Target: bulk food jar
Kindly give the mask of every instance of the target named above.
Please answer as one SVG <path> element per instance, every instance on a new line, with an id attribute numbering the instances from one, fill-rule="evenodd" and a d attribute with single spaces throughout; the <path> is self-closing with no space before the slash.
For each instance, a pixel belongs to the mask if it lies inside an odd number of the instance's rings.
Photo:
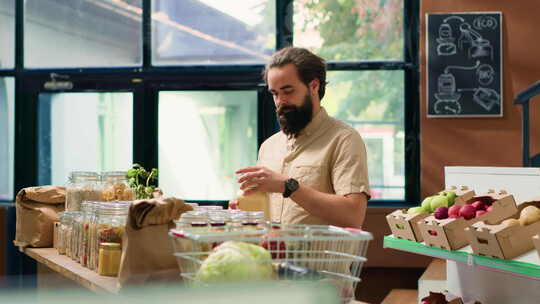
<path id="1" fill-rule="evenodd" d="M 80 211 L 81 205 L 83 201 L 97 201 L 101 200 L 101 192 L 99 184 L 100 176 L 95 172 L 77 171 L 73 171 L 68 178 L 68 181 L 66 185 L 66 211 Z"/>
<path id="2" fill-rule="evenodd" d="M 129 208 L 130 204 L 128 203 L 122 202 L 120 203 L 101 203 L 97 210 L 96 228 L 96 238 L 93 245 L 94 246 L 92 256 L 93 254 L 94 262 L 98 262 L 95 269 L 99 269 L 99 251 L 102 243 L 115 243 L 122 244 L 122 238 L 125 228 Z"/>
<path id="3" fill-rule="evenodd" d="M 126 172 L 120 171 L 114 171 L 110 172 L 103 172 L 101 178 L 103 183 L 102 186 L 103 187 L 102 198 L 103 201 L 130 201 L 135 199 L 133 190 L 128 185 Z"/>
<path id="4" fill-rule="evenodd" d="M 72 216 L 72 212 L 70 212 L 64 211 L 59 213 L 60 222 L 60 226 L 58 232 L 58 244 L 57 249 L 59 254 L 62 255 L 66 254 L 67 241 L 68 231 L 71 227 Z"/>
<path id="5" fill-rule="evenodd" d="M 79 261 L 81 265 L 87 267 L 89 259 L 90 248 L 89 244 L 90 238 L 90 231 L 91 221 L 95 214 L 95 210 L 98 203 L 91 201 L 86 201 L 82 203 L 82 223 L 81 232 L 79 236 Z"/>

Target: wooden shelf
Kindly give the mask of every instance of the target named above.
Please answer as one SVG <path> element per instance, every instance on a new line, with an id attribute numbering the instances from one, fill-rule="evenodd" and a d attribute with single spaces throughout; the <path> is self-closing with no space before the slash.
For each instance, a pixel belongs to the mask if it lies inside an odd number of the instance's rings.
<path id="1" fill-rule="evenodd" d="M 44 265 L 65 277 L 88 289 L 97 292 L 116 293 L 118 292 L 117 277 L 112 277 L 100 276 L 95 272 L 82 266 L 65 255 L 59 255 L 56 249 L 52 248 L 27 248 L 23 251 L 38 262 Z"/>

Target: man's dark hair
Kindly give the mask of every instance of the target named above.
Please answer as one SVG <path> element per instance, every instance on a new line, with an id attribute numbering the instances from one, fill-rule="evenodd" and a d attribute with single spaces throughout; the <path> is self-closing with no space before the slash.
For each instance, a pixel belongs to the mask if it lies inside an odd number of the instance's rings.
<path id="1" fill-rule="evenodd" d="M 300 78 L 305 85 L 309 87 L 309 83 L 315 78 L 319 79 L 320 84 L 318 92 L 320 100 L 324 97 L 326 84 L 326 67 L 325 60 L 304 48 L 291 47 L 287 47 L 280 50 L 273 55 L 262 73 L 264 81 L 267 82 L 267 74 L 270 69 L 276 67 L 282 67 L 289 64 L 295 65 L 297 69 Z"/>

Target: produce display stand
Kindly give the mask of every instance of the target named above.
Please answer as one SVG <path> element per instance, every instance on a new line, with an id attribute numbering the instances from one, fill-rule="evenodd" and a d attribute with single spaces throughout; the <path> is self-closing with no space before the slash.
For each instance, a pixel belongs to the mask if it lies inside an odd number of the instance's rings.
<path id="1" fill-rule="evenodd" d="M 384 236 L 384 247 L 443 259 L 447 259 L 447 290 L 451 293 L 461 297 L 466 301 L 476 300 L 485 303 L 495 304 L 510 303 L 532 303 L 540 297 L 540 259 L 536 250 L 532 250 L 512 260 L 505 260 L 473 254 L 470 245 L 458 250 L 451 251 L 433 247 L 420 243 L 396 238 L 392 236 Z"/>
<path id="2" fill-rule="evenodd" d="M 462 297 L 465 302 L 475 300 L 485 303 L 493 304 L 514 303 L 537 303 L 540 296 L 540 259 L 536 250 L 531 250 L 511 260 L 506 260 L 474 254 L 470 246 L 466 246 L 457 250 L 448 250 L 432 247 L 425 244 L 397 238 L 391 235 L 384 238 L 384 247 L 448 260 L 446 266 L 447 270 L 446 289 L 452 294 Z M 516 167 L 512 168 L 492 167 L 445 167 L 445 188 L 454 185 L 465 185 L 479 193 L 495 189 L 504 189 L 513 195 L 518 204 L 527 200 L 540 196 L 540 168 L 524 168 Z"/>

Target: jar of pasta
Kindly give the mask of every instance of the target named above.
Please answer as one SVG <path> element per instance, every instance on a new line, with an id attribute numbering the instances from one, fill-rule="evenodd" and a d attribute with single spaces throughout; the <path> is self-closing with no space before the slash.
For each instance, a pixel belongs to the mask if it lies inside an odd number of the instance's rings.
<path id="1" fill-rule="evenodd" d="M 101 177 L 102 183 L 102 201 L 130 201 L 135 199 L 134 193 L 132 189 L 128 185 L 126 172 L 120 171 L 113 171 L 109 172 L 104 172 Z"/>
<path id="2" fill-rule="evenodd" d="M 66 185 L 66 211 L 80 211 L 81 205 L 83 201 L 97 201 L 101 200 L 101 191 L 99 185 L 100 178 L 99 174 L 95 172 L 79 171 L 73 171 L 68 178 L 68 181 Z"/>

